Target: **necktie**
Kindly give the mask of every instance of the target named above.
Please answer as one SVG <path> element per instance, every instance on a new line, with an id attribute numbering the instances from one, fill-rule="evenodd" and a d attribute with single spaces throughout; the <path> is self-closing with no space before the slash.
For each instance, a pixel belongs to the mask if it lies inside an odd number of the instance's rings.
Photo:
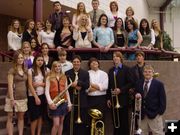
<path id="1" fill-rule="evenodd" d="M 78 81 L 78 72 L 75 72 L 75 80 L 73 81 Z"/>
<path id="2" fill-rule="evenodd" d="M 148 92 L 148 85 L 149 81 L 145 81 L 144 90 L 144 94 L 143 94 L 144 96 L 145 98 Z"/>
<path id="3" fill-rule="evenodd" d="M 96 10 L 94 10 L 93 19 L 93 24 L 95 28 L 96 25 Z"/>

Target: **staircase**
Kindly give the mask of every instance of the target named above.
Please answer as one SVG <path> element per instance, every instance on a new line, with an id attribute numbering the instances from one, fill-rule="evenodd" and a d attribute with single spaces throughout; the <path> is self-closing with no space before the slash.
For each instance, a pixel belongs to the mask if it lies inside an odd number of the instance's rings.
<path id="1" fill-rule="evenodd" d="M 7 73 L 10 67 L 12 67 L 12 63 L 10 62 L 0 62 L 0 135 L 7 135 L 6 124 L 7 118 L 7 114 L 4 110 L 4 108 L 5 100 L 7 92 Z M 50 126 L 49 122 L 45 121 L 42 128 L 42 135 L 50 135 L 51 126 Z M 24 135 L 30 135 L 30 128 L 29 126 L 25 126 L 24 131 Z M 14 128 L 14 134 L 12 135 L 18 135 L 18 129 L 16 125 Z M 27 123 L 24 124 L 27 125 Z"/>

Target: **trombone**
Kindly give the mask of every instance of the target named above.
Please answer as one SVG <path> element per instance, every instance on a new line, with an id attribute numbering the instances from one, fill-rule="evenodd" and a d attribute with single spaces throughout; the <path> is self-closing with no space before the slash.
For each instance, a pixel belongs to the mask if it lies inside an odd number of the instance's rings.
<path id="1" fill-rule="evenodd" d="M 90 109 L 88 112 L 88 114 L 92 117 L 91 128 L 91 135 L 104 135 L 104 122 L 102 120 L 98 120 L 101 119 L 103 116 L 102 112 L 97 109 Z"/>
<path id="2" fill-rule="evenodd" d="M 81 114 L 80 109 L 80 91 L 75 88 L 73 90 L 73 104 L 72 102 L 73 105 L 70 118 L 70 135 L 73 135 L 74 125 L 73 127 L 74 123 L 74 115 L 75 107 L 77 107 L 77 121 L 76 119 L 75 123 L 80 124 L 82 123 L 81 117 L 80 114 Z M 77 81 L 78 80 L 78 76 L 76 76 L 74 81 Z M 77 103 L 75 103 L 75 100 L 77 100 Z M 75 73 L 76 75 L 76 72 Z"/>
<path id="3" fill-rule="evenodd" d="M 119 103 L 118 95 L 116 95 L 112 94 L 111 99 L 112 97 L 112 105 L 113 119 L 114 126 L 115 128 L 119 128 L 120 127 L 119 112 L 119 108 L 121 107 Z M 117 88 L 116 75 L 115 71 L 114 74 L 114 87 Z"/>
<path id="4" fill-rule="evenodd" d="M 131 126 L 130 131 L 130 135 L 141 135 L 142 131 L 140 128 L 141 120 L 141 105 L 142 99 L 140 98 L 135 98 L 135 109 L 133 113 L 132 111 Z"/>

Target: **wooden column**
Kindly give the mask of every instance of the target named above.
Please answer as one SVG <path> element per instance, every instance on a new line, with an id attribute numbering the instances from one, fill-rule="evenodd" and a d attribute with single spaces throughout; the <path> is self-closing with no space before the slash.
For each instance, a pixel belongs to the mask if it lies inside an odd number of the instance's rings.
<path id="1" fill-rule="evenodd" d="M 43 0 L 32 0 L 34 1 L 33 10 L 33 19 L 36 21 L 34 22 L 41 21 L 43 20 Z"/>

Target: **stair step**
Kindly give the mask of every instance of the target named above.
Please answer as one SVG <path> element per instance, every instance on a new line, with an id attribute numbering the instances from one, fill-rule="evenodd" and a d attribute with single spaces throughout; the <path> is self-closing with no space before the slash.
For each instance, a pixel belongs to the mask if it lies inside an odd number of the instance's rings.
<path id="1" fill-rule="evenodd" d="M 7 135 L 7 132 L 6 128 L 4 129 L 0 129 L 0 135 Z M 14 131 L 13 135 L 18 135 L 18 128 L 16 127 L 14 127 Z"/>
<path id="2" fill-rule="evenodd" d="M 0 98 L 0 105 L 5 105 L 5 98 Z"/>
<path id="3" fill-rule="evenodd" d="M 0 110 L 0 114 L 1 118 L 2 116 L 6 116 L 7 114 L 4 110 L 3 106 Z"/>
<path id="4" fill-rule="evenodd" d="M 7 93 L 7 87 L 0 87 L 0 95 L 6 95 Z"/>

